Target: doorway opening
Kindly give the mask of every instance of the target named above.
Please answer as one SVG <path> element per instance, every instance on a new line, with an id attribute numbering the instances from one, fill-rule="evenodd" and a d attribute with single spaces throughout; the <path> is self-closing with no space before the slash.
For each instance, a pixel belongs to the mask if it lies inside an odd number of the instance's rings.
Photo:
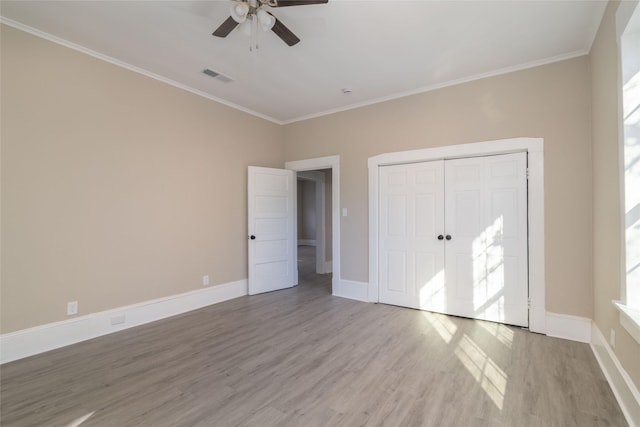
<path id="1" fill-rule="evenodd" d="M 285 168 L 297 172 L 297 223 L 298 245 L 297 259 L 298 271 L 298 283 L 330 283 L 330 290 L 333 295 L 339 295 L 340 287 L 340 243 L 339 204 L 339 156 L 334 156 L 320 158 L 287 162 Z"/>
<path id="2" fill-rule="evenodd" d="M 314 283 L 318 281 L 317 275 L 329 274 L 332 270 L 331 254 L 332 246 L 332 226 L 331 222 L 332 200 L 332 169 L 326 169 L 297 172 L 297 224 L 298 264 L 299 283 L 306 282 Z"/>

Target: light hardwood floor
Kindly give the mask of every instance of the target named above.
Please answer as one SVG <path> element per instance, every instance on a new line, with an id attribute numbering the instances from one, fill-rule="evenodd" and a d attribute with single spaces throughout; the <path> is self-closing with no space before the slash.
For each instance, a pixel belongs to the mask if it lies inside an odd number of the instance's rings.
<path id="1" fill-rule="evenodd" d="M 534 334 L 517 328 L 384 305 L 369 304 L 330 296 L 330 277 L 302 271 L 305 282 L 296 288 L 255 296 L 247 296 L 192 312 L 1 366 L 1 426 L 338 426 L 623 426 L 627 424 L 588 345 Z"/>

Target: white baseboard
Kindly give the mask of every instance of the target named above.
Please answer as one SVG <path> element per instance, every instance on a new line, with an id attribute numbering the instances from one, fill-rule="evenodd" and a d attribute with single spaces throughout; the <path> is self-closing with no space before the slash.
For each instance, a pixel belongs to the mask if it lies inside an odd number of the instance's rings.
<path id="1" fill-rule="evenodd" d="M 115 332 L 176 315 L 241 296 L 247 295 L 247 279 L 206 288 L 185 293 L 100 312 L 0 335 L 0 363 L 5 363 Z M 114 320 L 123 322 L 118 324 L 112 324 Z"/>
<path id="2" fill-rule="evenodd" d="M 298 239 L 298 245 L 316 246 L 316 240 L 304 239 Z"/>
<path id="3" fill-rule="evenodd" d="M 553 337 L 561 338 L 576 341 L 587 343 L 591 343 L 591 319 L 582 317 L 548 312 L 546 314 L 546 335 Z"/>
<path id="4" fill-rule="evenodd" d="M 336 296 L 352 299 L 360 301 L 369 302 L 368 295 L 368 283 L 348 280 L 343 279 L 338 281 L 334 280 L 333 291 L 333 295 Z"/>
<path id="5" fill-rule="evenodd" d="M 332 273 L 332 261 L 326 261 L 325 264 L 324 273 Z"/>
<path id="6" fill-rule="evenodd" d="M 622 366 L 618 359 L 599 329 L 594 322 L 592 326 L 592 337 L 591 348 L 613 392 L 630 427 L 636 427 L 640 426 L 640 393 L 628 374 Z"/>

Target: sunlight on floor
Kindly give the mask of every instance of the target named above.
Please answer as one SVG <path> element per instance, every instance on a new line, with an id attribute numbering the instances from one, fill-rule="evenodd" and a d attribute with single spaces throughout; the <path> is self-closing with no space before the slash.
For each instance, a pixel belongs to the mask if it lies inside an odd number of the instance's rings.
<path id="1" fill-rule="evenodd" d="M 93 411 L 74 420 L 67 425 L 67 427 L 77 427 L 84 423 L 87 420 L 96 412 L 94 411 Z"/>
<path id="2" fill-rule="evenodd" d="M 454 352 L 463 365 L 480 385 L 487 395 L 494 403 L 499 410 L 502 411 L 507 382 L 507 376 L 479 346 L 470 338 L 464 334 Z"/>
<path id="3" fill-rule="evenodd" d="M 499 294 L 503 292 L 505 283 L 504 264 L 504 249 L 502 245 L 497 244 L 497 240 L 503 236 L 503 217 L 500 216 L 473 240 L 472 246 L 473 266 L 473 302 L 477 317 L 500 321 L 504 320 L 504 296 Z"/>
<path id="4" fill-rule="evenodd" d="M 496 323 L 485 321 L 480 321 L 476 323 L 492 335 L 496 337 L 496 339 L 510 349 L 512 348 L 513 341 L 514 337 L 514 332 L 508 327 L 504 325 Z"/>
<path id="5" fill-rule="evenodd" d="M 467 334 L 463 334 L 453 352 L 463 365 L 490 398 L 499 410 L 502 411 L 508 376 Z M 458 330 L 457 326 L 447 315 L 440 315 L 424 312 L 423 316 L 428 320 L 446 344 L 450 344 Z M 504 325 L 479 320 L 478 324 L 508 348 L 512 348 L 514 332 Z"/>
<path id="6" fill-rule="evenodd" d="M 444 315 L 441 316 L 430 313 L 422 313 L 432 325 L 436 331 L 444 341 L 448 344 L 450 343 L 458 328 L 449 318 Z"/>

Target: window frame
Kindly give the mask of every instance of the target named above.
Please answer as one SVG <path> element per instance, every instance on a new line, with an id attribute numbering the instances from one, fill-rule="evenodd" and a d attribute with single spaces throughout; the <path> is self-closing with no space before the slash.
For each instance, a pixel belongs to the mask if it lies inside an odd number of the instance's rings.
<path id="1" fill-rule="evenodd" d="M 623 88 L 624 81 L 622 77 L 624 71 L 623 66 L 624 57 L 627 53 L 622 49 L 622 40 L 627 30 L 631 19 L 640 19 L 640 11 L 639 2 L 621 2 L 616 13 L 616 38 L 619 62 L 618 63 L 620 83 L 618 85 L 618 105 L 619 145 L 620 187 L 621 219 L 621 277 L 620 300 L 612 301 L 615 307 L 619 310 L 621 326 L 640 344 L 640 300 L 633 303 L 628 301 L 628 292 L 626 260 L 627 260 L 626 226 L 625 173 L 625 136 L 623 110 L 624 93 Z"/>

